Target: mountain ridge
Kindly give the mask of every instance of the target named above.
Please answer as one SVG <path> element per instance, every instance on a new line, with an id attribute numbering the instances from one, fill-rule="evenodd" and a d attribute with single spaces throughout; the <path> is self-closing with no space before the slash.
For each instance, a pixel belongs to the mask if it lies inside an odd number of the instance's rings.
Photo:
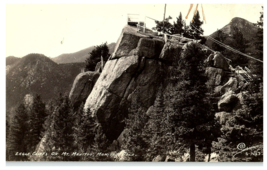
<path id="1" fill-rule="evenodd" d="M 70 53 L 68 53 L 62 54 L 56 57 L 52 58 L 51 59 L 55 62 L 59 64 L 66 63 L 75 63 L 84 62 L 87 57 L 88 57 L 90 52 L 95 48 L 95 46 L 91 46 L 91 47 L 86 48 L 76 52 Z M 113 43 L 108 44 L 109 49 L 109 53 L 113 53 L 116 43 L 113 42 Z"/>

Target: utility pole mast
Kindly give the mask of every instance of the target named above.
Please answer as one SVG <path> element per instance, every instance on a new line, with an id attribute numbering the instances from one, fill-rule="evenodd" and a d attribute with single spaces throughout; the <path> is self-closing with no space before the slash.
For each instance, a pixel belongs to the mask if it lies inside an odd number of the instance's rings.
<path id="1" fill-rule="evenodd" d="M 165 31 L 164 32 L 165 25 L 165 20 L 166 8 L 166 3 L 164 9 L 163 24 L 163 34 Z"/>

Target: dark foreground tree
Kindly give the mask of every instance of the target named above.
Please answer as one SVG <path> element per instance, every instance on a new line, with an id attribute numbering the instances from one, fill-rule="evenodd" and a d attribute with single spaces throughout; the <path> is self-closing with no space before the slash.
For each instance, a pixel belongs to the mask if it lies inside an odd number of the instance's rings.
<path id="1" fill-rule="evenodd" d="M 43 130 L 43 125 L 45 121 L 47 115 L 46 110 L 45 103 L 42 102 L 41 97 L 40 95 L 36 95 L 34 98 L 32 106 L 30 111 L 29 112 L 29 117 L 28 141 L 27 145 L 28 151 L 29 151 L 33 152 L 43 136 L 42 136 L 44 129 Z"/>
<path id="2" fill-rule="evenodd" d="M 155 21 L 156 25 L 157 26 L 152 29 L 155 30 L 159 32 L 171 34 L 173 34 L 173 25 L 168 21 L 173 18 L 170 16 L 167 18 L 165 18 L 164 22 L 162 21 Z"/>
<path id="3" fill-rule="evenodd" d="M 202 28 L 201 27 L 203 23 L 204 22 L 200 21 L 200 17 L 199 12 L 198 10 L 197 12 L 193 18 L 193 20 L 190 24 L 190 29 L 189 27 L 188 34 L 190 35 L 187 35 L 191 38 L 197 39 L 198 40 L 203 38 L 202 36 L 204 32 Z"/>
<path id="4" fill-rule="evenodd" d="M 10 130 L 8 138 L 8 144 L 7 142 L 8 148 L 9 158 L 7 158 L 11 161 L 24 161 L 28 160 L 28 156 L 19 155 L 16 153 L 24 153 L 24 154 L 28 152 L 27 148 L 27 144 L 28 140 L 27 141 L 28 133 L 28 116 L 27 111 L 24 105 L 25 104 L 21 104 L 17 109 L 14 117 L 11 124 L 10 125 Z"/>
<path id="5" fill-rule="evenodd" d="M 104 61 L 108 61 L 107 60 L 110 54 L 109 53 L 109 49 L 107 45 L 107 43 L 106 43 L 99 45 L 94 48 L 89 55 L 89 56 L 90 57 L 86 58 L 85 63 L 86 63 L 85 68 L 87 71 L 94 71 L 95 69 L 96 64 L 100 61 L 101 61 L 101 56 L 102 56 Z"/>
<path id="6" fill-rule="evenodd" d="M 216 123 L 214 113 L 211 108 L 209 97 L 207 95 L 208 90 L 205 84 L 207 79 L 204 73 L 203 63 L 205 56 L 200 48 L 197 43 L 189 43 L 186 47 L 180 61 L 177 69 L 179 72 L 179 82 L 177 85 L 176 89 L 179 97 L 174 104 L 175 111 L 170 114 L 170 123 L 173 128 L 175 137 L 177 141 L 186 145 L 190 150 L 190 161 L 195 161 L 195 153 L 196 145 L 200 147 L 204 146 L 210 148 L 212 141 L 216 141 L 218 136 L 219 128 L 219 124 Z"/>
<path id="7" fill-rule="evenodd" d="M 64 152 L 71 153 L 72 153 L 74 147 L 73 146 L 74 137 L 73 136 L 73 132 L 74 116 L 72 107 L 70 102 L 67 96 L 63 97 L 59 97 L 61 98 L 58 100 L 63 100 L 63 102 L 57 106 L 55 108 L 53 112 L 48 117 L 46 121 L 46 132 L 47 138 L 46 147 L 47 145 L 46 151 L 48 152 L 49 156 L 46 157 L 47 160 L 52 161 L 69 161 L 73 159 L 72 157 L 64 155 Z M 56 152 L 59 154 L 57 155 L 51 155 L 52 152 Z"/>
<path id="8" fill-rule="evenodd" d="M 174 22 L 173 27 L 173 33 L 176 34 L 183 34 L 184 32 L 184 22 L 183 21 L 181 11 L 178 18 L 176 18 L 176 22 Z"/>

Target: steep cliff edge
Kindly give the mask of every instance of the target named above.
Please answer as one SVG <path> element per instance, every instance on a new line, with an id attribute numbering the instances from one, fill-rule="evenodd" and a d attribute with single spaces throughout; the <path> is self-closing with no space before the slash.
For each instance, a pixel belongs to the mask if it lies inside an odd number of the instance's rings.
<path id="1" fill-rule="evenodd" d="M 126 26 L 123 30 L 121 35 L 117 43 L 114 54 L 107 62 L 101 74 L 86 101 L 85 106 L 85 110 L 90 109 L 92 114 L 97 117 L 97 119 L 102 125 L 105 130 L 107 137 L 111 140 L 117 139 L 124 127 L 123 119 L 127 116 L 129 105 L 134 101 L 138 103 L 143 107 L 148 109 L 154 102 L 159 85 L 164 79 L 164 59 L 160 59 L 161 52 L 163 48 L 166 48 L 163 41 L 156 39 L 152 39 L 141 34 L 133 32 L 133 27 Z"/>

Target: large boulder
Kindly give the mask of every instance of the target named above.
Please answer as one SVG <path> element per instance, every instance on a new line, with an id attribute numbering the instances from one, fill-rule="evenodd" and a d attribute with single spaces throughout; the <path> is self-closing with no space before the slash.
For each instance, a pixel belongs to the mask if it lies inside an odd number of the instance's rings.
<path id="1" fill-rule="evenodd" d="M 241 108 L 243 104 L 244 105 L 245 104 L 245 100 L 247 100 L 249 96 L 249 92 L 247 91 L 243 91 L 239 93 L 236 95 L 238 97 L 239 101 L 237 105 L 235 106 L 234 110 L 237 110 Z"/>
<path id="2" fill-rule="evenodd" d="M 219 52 L 215 52 L 215 53 L 209 55 L 207 59 L 205 61 L 206 65 L 212 67 L 214 67 L 229 71 L 230 70 L 230 66 L 227 59 Z"/>
<path id="3" fill-rule="evenodd" d="M 205 73 L 208 78 L 207 85 L 212 86 L 216 86 L 221 85 L 221 84 L 223 81 L 225 73 L 224 73 L 223 69 L 211 67 L 206 67 Z"/>
<path id="4" fill-rule="evenodd" d="M 105 66 L 92 91 L 88 97 L 85 104 L 84 109 L 86 110 L 90 108 L 92 115 L 97 117 L 97 119 L 104 127 L 107 126 L 106 130 L 107 130 L 106 134 L 109 139 L 114 140 L 119 136 L 123 129 L 123 120 L 127 115 L 129 104 L 133 101 L 140 103 L 147 108 L 153 104 L 158 87 L 158 83 L 160 80 L 160 65 L 159 61 L 155 60 L 147 60 L 136 55 L 132 56 L 124 57 L 117 59 L 108 60 Z"/>
<path id="5" fill-rule="evenodd" d="M 132 50 L 129 54 L 130 55 L 137 55 L 141 57 L 150 58 L 158 58 L 162 48 L 163 48 L 164 42 L 159 40 L 145 38 L 141 38 L 138 43 L 137 48 Z"/>
<path id="6" fill-rule="evenodd" d="M 75 79 L 71 90 L 69 96 L 69 98 L 74 105 L 78 105 L 86 99 L 90 93 L 93 88 L 95 83 L 97 80 L 99 76 L 99 74 L 100 73 L 96 72 L 86 71 L 88 72 L 81 73 L 77 75 Z"/>
<path id="7" fill-rule="evenodd" d="M 229 91 L 223 95 L 220 99 L 218 103 L 218 109 L 221 111 L 230 112 L 235 108 L 239 101 L 238 97 L 236 95 L 233 91 Z"/>
<path id="8" fill-rule="evenodd" d="M 179 58 L 179 57 L 182 51 L 183 46 L 179 45 L 175 43 L 167 42 L 164 46 L 160 54 L 159 58 L 165 61 L 171 62 L 175 61 L 173 60 Z"/>
<path id="9" fill-rule="evenodd" d="M 111 55 L 111 59 L 118 58 L 125 56 L 129 56 L 129 54 L 132 50 L 136 48 L 141 37 L 142 38 L 149 37 L 144 35 L 137 33 L 137 29 L 136 27 L 132 27 L 127 25 L 127 26 L 124 27 L 120 36 L 117 42 L 112 56 Z"/>
<path id="10" fill-rule="evenodd" d="M 220 68 L 226 70 L 230 70 L 229 67 L 229 65 L 227 61 L 221 53 L 217 52 L 216 52 L 213 59 L 214 63 L 214 67 Z"/>
<path id="11" fill-rule="evenodd" d="M 221 89 L 221 93 L 223 94 L 229 91 L 231 91 L 236 92 L 236 91 L 238 88 L 238 82 L 236 78 L 234 77 L 230 77 L 230 80 L 229 78 L 228 82 L 225 83 Z"/>

